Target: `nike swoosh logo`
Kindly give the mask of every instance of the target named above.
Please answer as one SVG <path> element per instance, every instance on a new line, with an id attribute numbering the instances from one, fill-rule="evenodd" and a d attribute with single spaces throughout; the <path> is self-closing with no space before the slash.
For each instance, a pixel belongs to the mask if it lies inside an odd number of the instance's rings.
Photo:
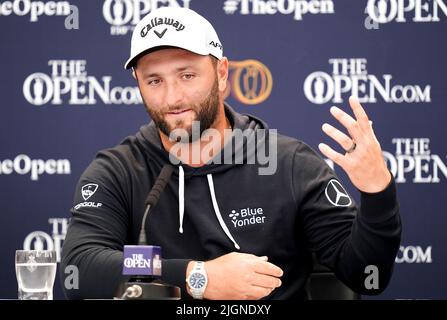
<path id="1" fill-rule="evenodd" d="M 162 33 L 158 33 L 155 29 L 154 32 L 159 38 L 162 38 L 166 32 L 167 30 L 167 28 L 165 28 Z"/>

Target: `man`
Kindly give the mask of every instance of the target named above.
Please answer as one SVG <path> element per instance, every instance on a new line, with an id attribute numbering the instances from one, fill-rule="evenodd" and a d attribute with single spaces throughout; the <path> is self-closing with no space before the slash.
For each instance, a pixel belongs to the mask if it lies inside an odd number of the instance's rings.
<path id="1" fill-rule="evenodd" d="M 144 201 L 162 167 L 167 163 L 175 163 L 174 174 L 146 222 L 148 243 L 162 247 L 162 281 L 181 287 L 183 298 L 228 299 L 307 299 L 306 282 L 312 268 L 311 252 L 315 252 L 320 262 L 334 271 L 338 278 L 354 290 L 363 294 L 377 294 L 385 289 L 391 276 L 395 256 L 400 243 L 401 227 L 394 180 L 387 168 L 370 122 L 361 105 L 352 97 L 349 102 L 356 118 L 335 107 L 330 112 L 348 130 L 349 136 L 325 123 L 322 129 L 347 151 L 342 155 L 323 143 L 319 145 L 320 151 L 344 169 L 354 185 L 361 193 L 361 205 L 359 211 L 333 172 L 319 156 L 303 142 L 269 131 L 266 123 L 252 116 L 239 114 L 224 103 L 224 93 L 227 85 L 228 63 L 217 35 L 210 23 L 192 10 L 180 8 L 163 8 L 151 12 L 138 23 L 132 36 L 131 55 L 124 67 L 132 68 L 147 110 L 153 121 L 114 148 L 101 151 L 83 174 L 76 189 L 72 218 L 62 251 L 62 268 L 72 264 L 79 268 L 79 290 L 65 290 L 68 298 L 111 298 L 122 280 L 123 245 L 137 243 L 144 207 Z M 261 174 L 259 162 L 249 162 L 266 145 L 274 156 L 274 172 Z M 371 265 L 378 267 L 379 285 L 372 288 L 365 286 L 366 267 Z M 191 287 L 191 275 L 196 272 L 206 275 L 206 279 L 199 288 Z M 237 132 L 249 133 L 233 145 Z M 256 141 L 256 148 L 250 148 L 249 141 Z M 242 161 L 235 161 L 243 150 Z M 260 131 L 266 132 L 265 136 L 255 136 Z M 86 199 L 94 205 L 84 205 Z"/>

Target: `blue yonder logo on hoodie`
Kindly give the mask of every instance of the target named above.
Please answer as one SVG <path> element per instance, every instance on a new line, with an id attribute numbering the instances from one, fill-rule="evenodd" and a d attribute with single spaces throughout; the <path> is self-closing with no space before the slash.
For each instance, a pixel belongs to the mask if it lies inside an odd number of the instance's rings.
<path id="1" fill-rule="evenodd" d="M 258 224 L 264 224 L 265 222 L 266 216 L 264 215 L 263 208 L 251 208 L 247 207 L 247 208 L 238 209 L 238 210 L 233 209 L 229 215 L 234 228 L 238 228 L 251 225 Z"/>

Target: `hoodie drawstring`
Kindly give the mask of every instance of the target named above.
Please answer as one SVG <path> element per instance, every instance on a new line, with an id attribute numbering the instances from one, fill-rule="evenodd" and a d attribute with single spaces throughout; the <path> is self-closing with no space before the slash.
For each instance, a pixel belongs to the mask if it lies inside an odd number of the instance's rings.
<path id="1" fill-rule="evenodd" d="M 231 234 L 222 217 L 217 202 L 214 189 L 214 185 L 213 181 L 212 174 L 207 174 L 208 183 L 212 202 L 215 214 L 218 220 L 220 225 L 224 232 L 227 236 L 233 243 L 236 249 L 239 251 L 240 247 L 235 240 Z M 179 166 L 179 226 L 179 232 L 183 235 L 183 229 L 184 207 L 184 185 L 185 187 L 184 178 L 184 171 L 182 166 Z"/>
<path id="2" fill-rule="evenodd" d="M 184 171 L 182 166 L 179 166 L 179 221 L 179 233 L 183 234 L 183 227 L 184 209 Z"/>
<path id="3" fill-rule="evenodd" d="M 217 202 L 215 195 L 213 180 L 212 176 L 211 174 L 207 174 L 208 183 L 211 195 L 213 205 L 216 216 L 219 222 L 221 227 L 227 236 L 233 243 L 236 249 L 240 250 L 240 247 L 234 239 L 224 221 L 221 215 Z"/>

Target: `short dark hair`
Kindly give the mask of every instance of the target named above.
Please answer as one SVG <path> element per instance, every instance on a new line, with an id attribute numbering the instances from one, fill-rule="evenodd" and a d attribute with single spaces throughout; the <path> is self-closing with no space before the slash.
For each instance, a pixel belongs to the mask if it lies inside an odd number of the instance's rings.
<path id="1" fill-rule="evenodd" d="M 215 57 L 211 55 L 209 55 L 210 57 L 214 68 L 217 70 L 217 65 L 219 60 Z"/>

